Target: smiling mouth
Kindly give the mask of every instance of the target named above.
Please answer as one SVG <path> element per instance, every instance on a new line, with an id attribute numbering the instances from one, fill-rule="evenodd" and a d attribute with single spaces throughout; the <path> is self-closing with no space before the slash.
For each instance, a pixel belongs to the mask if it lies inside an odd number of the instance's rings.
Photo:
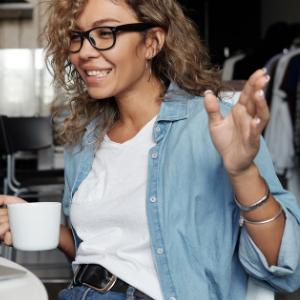
<path id="1" fill-rule="evenodd" d="M 89 77 L 93 77 L 99 79 L 104 78 L 110 74 L 112 70 L 110 69 L 106 69 L 108 70 L 93 70 L 85 71 L 85 74 Z"/>

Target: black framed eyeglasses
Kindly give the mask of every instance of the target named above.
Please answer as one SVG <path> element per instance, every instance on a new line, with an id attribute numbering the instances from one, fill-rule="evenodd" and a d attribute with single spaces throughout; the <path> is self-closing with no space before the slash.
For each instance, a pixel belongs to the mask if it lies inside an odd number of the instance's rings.
<path id="1" fill-rule="evenodd" d="M 87 31 L 71 31 L 70 36 L 70 40 L 69 51 L 72 53 L 76 53 L 80 51 L 82 47 L 84 39 L 87 39 L 93 48 L 103 51 L 113 48 L 116 42 L 117 34 L 119 32 L 141 32 L 154 27 L 158 26 L 150 23 L 133 23 L 131 24 L 126 24 L 118 26 L 101 26 L 93 28 Z"/>

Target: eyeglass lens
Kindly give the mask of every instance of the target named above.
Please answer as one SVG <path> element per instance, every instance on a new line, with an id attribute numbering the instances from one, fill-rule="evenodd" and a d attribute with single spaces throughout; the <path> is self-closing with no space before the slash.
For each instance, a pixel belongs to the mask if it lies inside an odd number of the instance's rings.
<path id="1" fill-rule="evenodd" d="M 81 33 L 77 32 L 73 32 L 71 35 L 70 40 L 70 49 L 68 49 L 72 52 L 76 52 L 79 51 L 82 45 L 84 37 L 86 37 L 89 41 L 91 45 L 95 48 L 99 50 L 104 50 L 109 48 L 113 46 L 114 42 L 114 34 L 111 28 L 101 27 L 97 28 L 95 28 L 88 33 L 88 38 Z"/>

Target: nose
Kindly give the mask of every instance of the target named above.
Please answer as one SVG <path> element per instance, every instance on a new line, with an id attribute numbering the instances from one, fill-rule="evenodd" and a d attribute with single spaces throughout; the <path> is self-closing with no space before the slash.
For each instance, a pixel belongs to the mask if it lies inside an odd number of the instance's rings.
<path id="1" fill-rule="evenodd" d="M 85 60 L 91 58 L 99 57 L 101 55 L 100 51 L 96 49 L 92 46 L 87 38 L 84 38 L 82 46 L 80 51 L 79 52 L 79 56 L 80 58 Z"/>

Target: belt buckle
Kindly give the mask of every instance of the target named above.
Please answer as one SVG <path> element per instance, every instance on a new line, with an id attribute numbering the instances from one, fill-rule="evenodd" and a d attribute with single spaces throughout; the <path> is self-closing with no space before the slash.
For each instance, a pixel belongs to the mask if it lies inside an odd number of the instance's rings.
<path id="1" fill-rule="evenodd" d="M 106 293 L 112 289 L 112 288 L 115 284 L 117 280 L 117 277 L 116 276 L 112 274 L 112 275 L 109 279 L 106 285 L 102 288 L 97 287 L 89 284 L 87 283 L 82 283 L 82 285 L 89 287 L 93 289 L 102 293 Z"/>

